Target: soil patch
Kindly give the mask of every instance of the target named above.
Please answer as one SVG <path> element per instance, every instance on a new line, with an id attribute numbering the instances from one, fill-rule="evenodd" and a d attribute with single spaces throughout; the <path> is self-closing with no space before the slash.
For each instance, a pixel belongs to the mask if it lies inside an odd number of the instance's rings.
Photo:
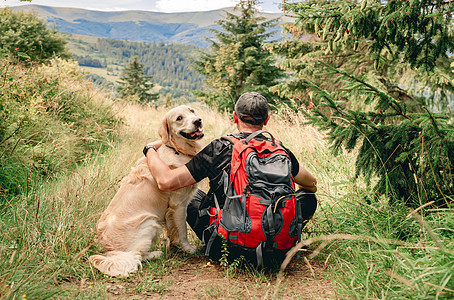
<path id="1" fill-rule="evenodd" d="M 228 274 L 226 270 L 217 263 L 210 262 L 206 257 L 192 257 L 177 266 L 171 268 L 171 272 L 158 278 L 148 277 L 150 272 L 145 265 L 142 273 L 131 276 L 128 280 L 112 279 L 104 283 L 105 289 L 102 293 L 109 299 L 174 299 L 178 300 L 201 299 L 336 299 L 332 282 L 325 278 L 325 269 L 323 264 L 311 264 L 311 268 L 306 264 L 303 258 L 298 259 L 294 258 L 286 270 L 285 277 L 278 290 L 276 290 L 276 274 L 253 273 L 246 270 L 237 270 L 232 273 Z"/>

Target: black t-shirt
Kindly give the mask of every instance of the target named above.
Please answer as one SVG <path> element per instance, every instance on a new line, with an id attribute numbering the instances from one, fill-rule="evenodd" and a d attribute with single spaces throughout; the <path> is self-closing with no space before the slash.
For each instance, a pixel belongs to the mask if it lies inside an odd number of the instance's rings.
<path id="1" fill-rule="evenodd" d="M 225 199 L 223 175 L 224 170 L 229 176 L 233 144 L 228 138 L 221 138 L 214 140 L 203 149 L 188 162 L 186 166 L 197 183 L 208 177 L 210 182 L 210 190 L 207 195 L 211 196 L 215 192 L 220 205 L 223 206 Z M 290 157 L 292 169 L 292 175 L 295 176 L 299 173 L 299 164 L 293 153 L 284 147 L 288 152 Z M 242 139 L 248 137 L 250 133 L 240 133 L 239 135 Z M 265 139 L 264 135 L 258 135 L 256 139 Z M 204 203 L 201 208 L 209 205 L 213 205 L 213 203 Z"/>

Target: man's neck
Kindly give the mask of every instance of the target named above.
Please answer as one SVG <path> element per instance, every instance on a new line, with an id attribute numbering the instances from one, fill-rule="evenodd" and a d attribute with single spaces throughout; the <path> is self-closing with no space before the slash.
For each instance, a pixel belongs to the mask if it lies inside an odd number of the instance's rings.
<path id="1" fill-rule="evenodd" d="M 258 130 L 264 129 L 263 128 L 263 126 L 253 126 L 255 125 L 250 126 L 249 124 L 245 123 L 239 123 L 238 122 L 237 127 L 239 131 L 239 132 L 243 133 L 252 133 Z"/>

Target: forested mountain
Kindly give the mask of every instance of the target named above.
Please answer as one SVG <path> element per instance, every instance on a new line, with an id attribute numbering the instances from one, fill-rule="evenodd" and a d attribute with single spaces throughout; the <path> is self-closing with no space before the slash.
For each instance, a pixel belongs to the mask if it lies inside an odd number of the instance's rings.
<path id="1" fill-rule="evenodd" d="M 107 86 L 113 86 L 118 79 L 122 69 L 131 61 L 134 56 L 138 56 L 138 61 L 146 66 L 145 73 L 154 77 L 153 81 L 161 87 L 160 93 L 163 97 L 169 92 L 173 97 L 190 96 L 189 90 L 202 89 L 202 76 L 190 67 L 190 60 L 197 54 L 196 47 L 204 47 L 208 45 L 206 38 L 211 36 L 210 29 L 220 29 L 216 22 L 224 17 L 226 12 L 232 12 L 233 8 L 201 12 L 169 13 L 162 13 L 146 11 L 123 11 L 111 12 L 69 8 L 52 7 L 37 5 L 25 5 L 11 8 L 15 10 L 32 11 L 50 25 L 66 35 L 69 42 L 68 46 L 74 57 L 85 70 L 89 71 L 89 75 L 94 81 Z M 281 21 L 289 21 L 282 14 L 270 13 L 260 13 L 266 19 L 282 18 Z M 276 34 L 269 38 L 273 40 L 282 37 L 279 23 L 275 29 Z"/>
<path id="2" fill-rule="evenodd" d="M 200 46 L 207 46 L 205 38 L 211 36 L 209 29 L 219 27 L 214 23 L 225 16 L 225 11 L 232 11 L 232 8 L 201 12 L 167 13 L 163 13 L 147 11 L 118 11 L 114 12 L 102 11 L 94 11 L 82 9 L 70 8 L 51 7 L 38 5 L 25 5 L 23 6 L 13 7 L 13 9 L 22 9 L 28 11 L 33 11 L 40 17 L 46 20 L 49 24 L 56 25 L 59 31 L 82 35 L 117 39 L 135 41 L 175 43 L 185 43 Z M 271 19 L 282 17 L 282 14 L 270 13 L 261 14 L 267 19 Z M 277 28 L 277 32 L 280 33 L 280 28 Z M 278 34 L 275 38 L 279 38 Z"/>
<path id="3" fill-rule="evenodd" d="M 145 74 L 153 77 L 152 81 L 161 86 L 160 94 L 164 96 L 169 92 L 175 97 L 186 96 L 190 96 L 188 90 L 199 89 L 202 85 L 202 76 L 191 68 L 191 60 L 197 53 L 197 46 L 178 44 L 166 44 L 163 42 L 135 42 L 102 38 L 98 38 L 76 35 L 67 34 L 68 46 L 74 57 L 79 63 L 82 66 L 90 72 L 94 80 L 104 85 L 108 85 L 115 84 L 119 77 L 123 68 L 136 56 L 137 56 L 140 63 L 145 65 Z"/>

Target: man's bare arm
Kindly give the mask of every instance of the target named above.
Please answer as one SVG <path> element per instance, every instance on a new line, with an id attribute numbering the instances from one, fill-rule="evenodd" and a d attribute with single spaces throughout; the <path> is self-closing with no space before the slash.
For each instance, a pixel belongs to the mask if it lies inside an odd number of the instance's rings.
<path id="1" fill-rule="evenodd" d="M 159 189 L 163 191 L 171 191 L 179 189 L 196 183 L 196 182 L 189 171 L 186 166 L 182 166 L 175 169 L 170 169 L 160 158 L 156 151 L 152 149 L 149 149 L 146 156 L 148 166 L 152 175 L 157 183 Z M 152 143 L 157 148 L 162 144 L 158 141 Z"/>
<path id="2" fill-rule="evenodd" d="M 317 181 L 315 177 L 308 171 L 302 167 L 301 168 L 301 165 L 298 173 L 294 178 L 296 183 L 302 188 L 304 188 L 315 193 L 317 190 Z"/>

